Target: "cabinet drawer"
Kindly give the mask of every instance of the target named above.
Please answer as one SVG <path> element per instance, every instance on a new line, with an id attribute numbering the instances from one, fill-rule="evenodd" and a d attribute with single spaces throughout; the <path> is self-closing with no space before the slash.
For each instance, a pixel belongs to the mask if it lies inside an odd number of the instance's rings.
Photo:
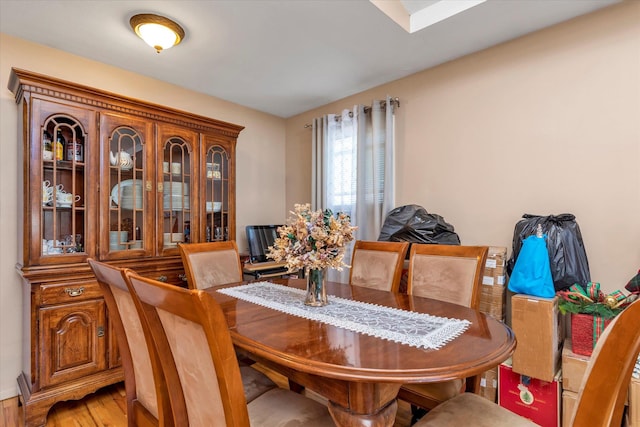
<path id="1" fill-rule="evenodd" d="M 103 295 L 98 284 L 95 282 L 81 282 L 77 283 L 51 284 L 41 285 L 41 305 L 47 305 L 65 303 L 101 298 Z"/>

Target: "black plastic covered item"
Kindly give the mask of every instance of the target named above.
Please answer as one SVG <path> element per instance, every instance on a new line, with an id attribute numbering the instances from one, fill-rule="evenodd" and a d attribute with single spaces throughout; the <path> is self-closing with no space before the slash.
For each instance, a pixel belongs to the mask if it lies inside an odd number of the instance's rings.
<path id="1" fill-rule="evenodd" d="M 512 254 L 507 263 L 507 273 L 511 275 L 523 242 L 528 236 L 536 234 L 537 226 L 541 224 L 542 232 L 547 235 L 547 247 L 549 255 L 550 266 L 555 290 L 557 291 L 566 289 L 576 283 L 584 286 L 591 281 L 587 257 L 580 229 L 573 214 L 566 214 L 543 216 L 526 214 L 516 223 L 513 238 Z"/>
<path id="2" fill-rule="evenodd" d="M 429 213 L 422 207 L 418 205 L 406 205 L 394 209 L 388 214 L 382 227 L 378 240 L 381 241 L 405 241 L 414 243 L 460 245 L 460 240 L 458 236 L 454 231 L 454 227 L 446 222 L 442 216 L 435 214 Z"/>

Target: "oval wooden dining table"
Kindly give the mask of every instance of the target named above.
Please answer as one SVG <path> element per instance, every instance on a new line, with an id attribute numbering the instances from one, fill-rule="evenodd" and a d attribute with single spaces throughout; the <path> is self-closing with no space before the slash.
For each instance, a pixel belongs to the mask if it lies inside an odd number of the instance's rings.
<path id="1" fill-rule="evenodd" d="M 338 426 L 392 426 L 397 412 L 397 395 L 401 384 L 435 382 L 476 376 L 506 360 L 515 349 L 516 341 L 513 333 L 508 326 L 476 310 L 438 300 L 328 282 L 327 287 L 330 304 L 332 296 L 442 317 L 468 320 L 472 323 L 465 332 L 438 349 L 423 349 L 348 330 L 317 321 L 295 316 L 217 292 L 220 287 L 206 289 L 220 304 L 226 317 L 234 345 L 250 353 L 253 359 L 286 376 L 293 381 L 327 398 L 329 411 Z M 303 279 L 281 279 L 270 282 L 304 289 L 306 285 Z"/>

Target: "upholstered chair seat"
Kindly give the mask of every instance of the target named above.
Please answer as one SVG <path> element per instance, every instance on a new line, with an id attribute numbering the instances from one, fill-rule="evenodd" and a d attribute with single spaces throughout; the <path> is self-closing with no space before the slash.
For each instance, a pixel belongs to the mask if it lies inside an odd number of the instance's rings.
<path id="1" fill-rule="evenodd" d="M 248 403 L 250 403 L 261 396 L 265 393 L 279 387 L 267 375 L 247 365 L 239 366 L 243 384 L 244 395 Z"/>
<path id="2" fill-rule="evenodd" d="M 461 427 L 465 426 L 482 427 L 537 427 L 538 425 L 529 420 L 503 408 L 476 394 L 472 393 L 463 393 L 442 403 L 429 411 L 427 415 L 420 420 L 414 427 Z"/>
<path id="3" fill-rule="evenodd" d="M 263 394 L 258 398 L 248 404 L 248 413 L 251 427 L 293 427 L 297 426 L 302 427 L 326 427 L 335 425 L 328 411 L 327 407 L 307 397 L 282 388 L 276 388 Z"/>

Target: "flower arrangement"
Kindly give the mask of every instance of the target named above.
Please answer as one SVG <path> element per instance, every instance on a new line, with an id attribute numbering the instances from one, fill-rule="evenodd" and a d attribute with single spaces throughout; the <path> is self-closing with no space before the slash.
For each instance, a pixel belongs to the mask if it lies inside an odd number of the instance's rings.
<path id="1" fill-rule="evenodd" d="M 312 211 L 309 204 L 296 204 L 286 224 L 278 228 L 278 236 L 270 247 L 267 256 L 277 262 L 285 261 L 290 272 L 307 268 L 313 270 L 320 270 L 330 267 L 340 270 L 346 265 L 343 260 L 347 243 L 354 239 L 353 232 L 358 228 L 350 225 L 350 217 L 344 213 L 339 213 L 335 216 L 330 209 Z"/>

